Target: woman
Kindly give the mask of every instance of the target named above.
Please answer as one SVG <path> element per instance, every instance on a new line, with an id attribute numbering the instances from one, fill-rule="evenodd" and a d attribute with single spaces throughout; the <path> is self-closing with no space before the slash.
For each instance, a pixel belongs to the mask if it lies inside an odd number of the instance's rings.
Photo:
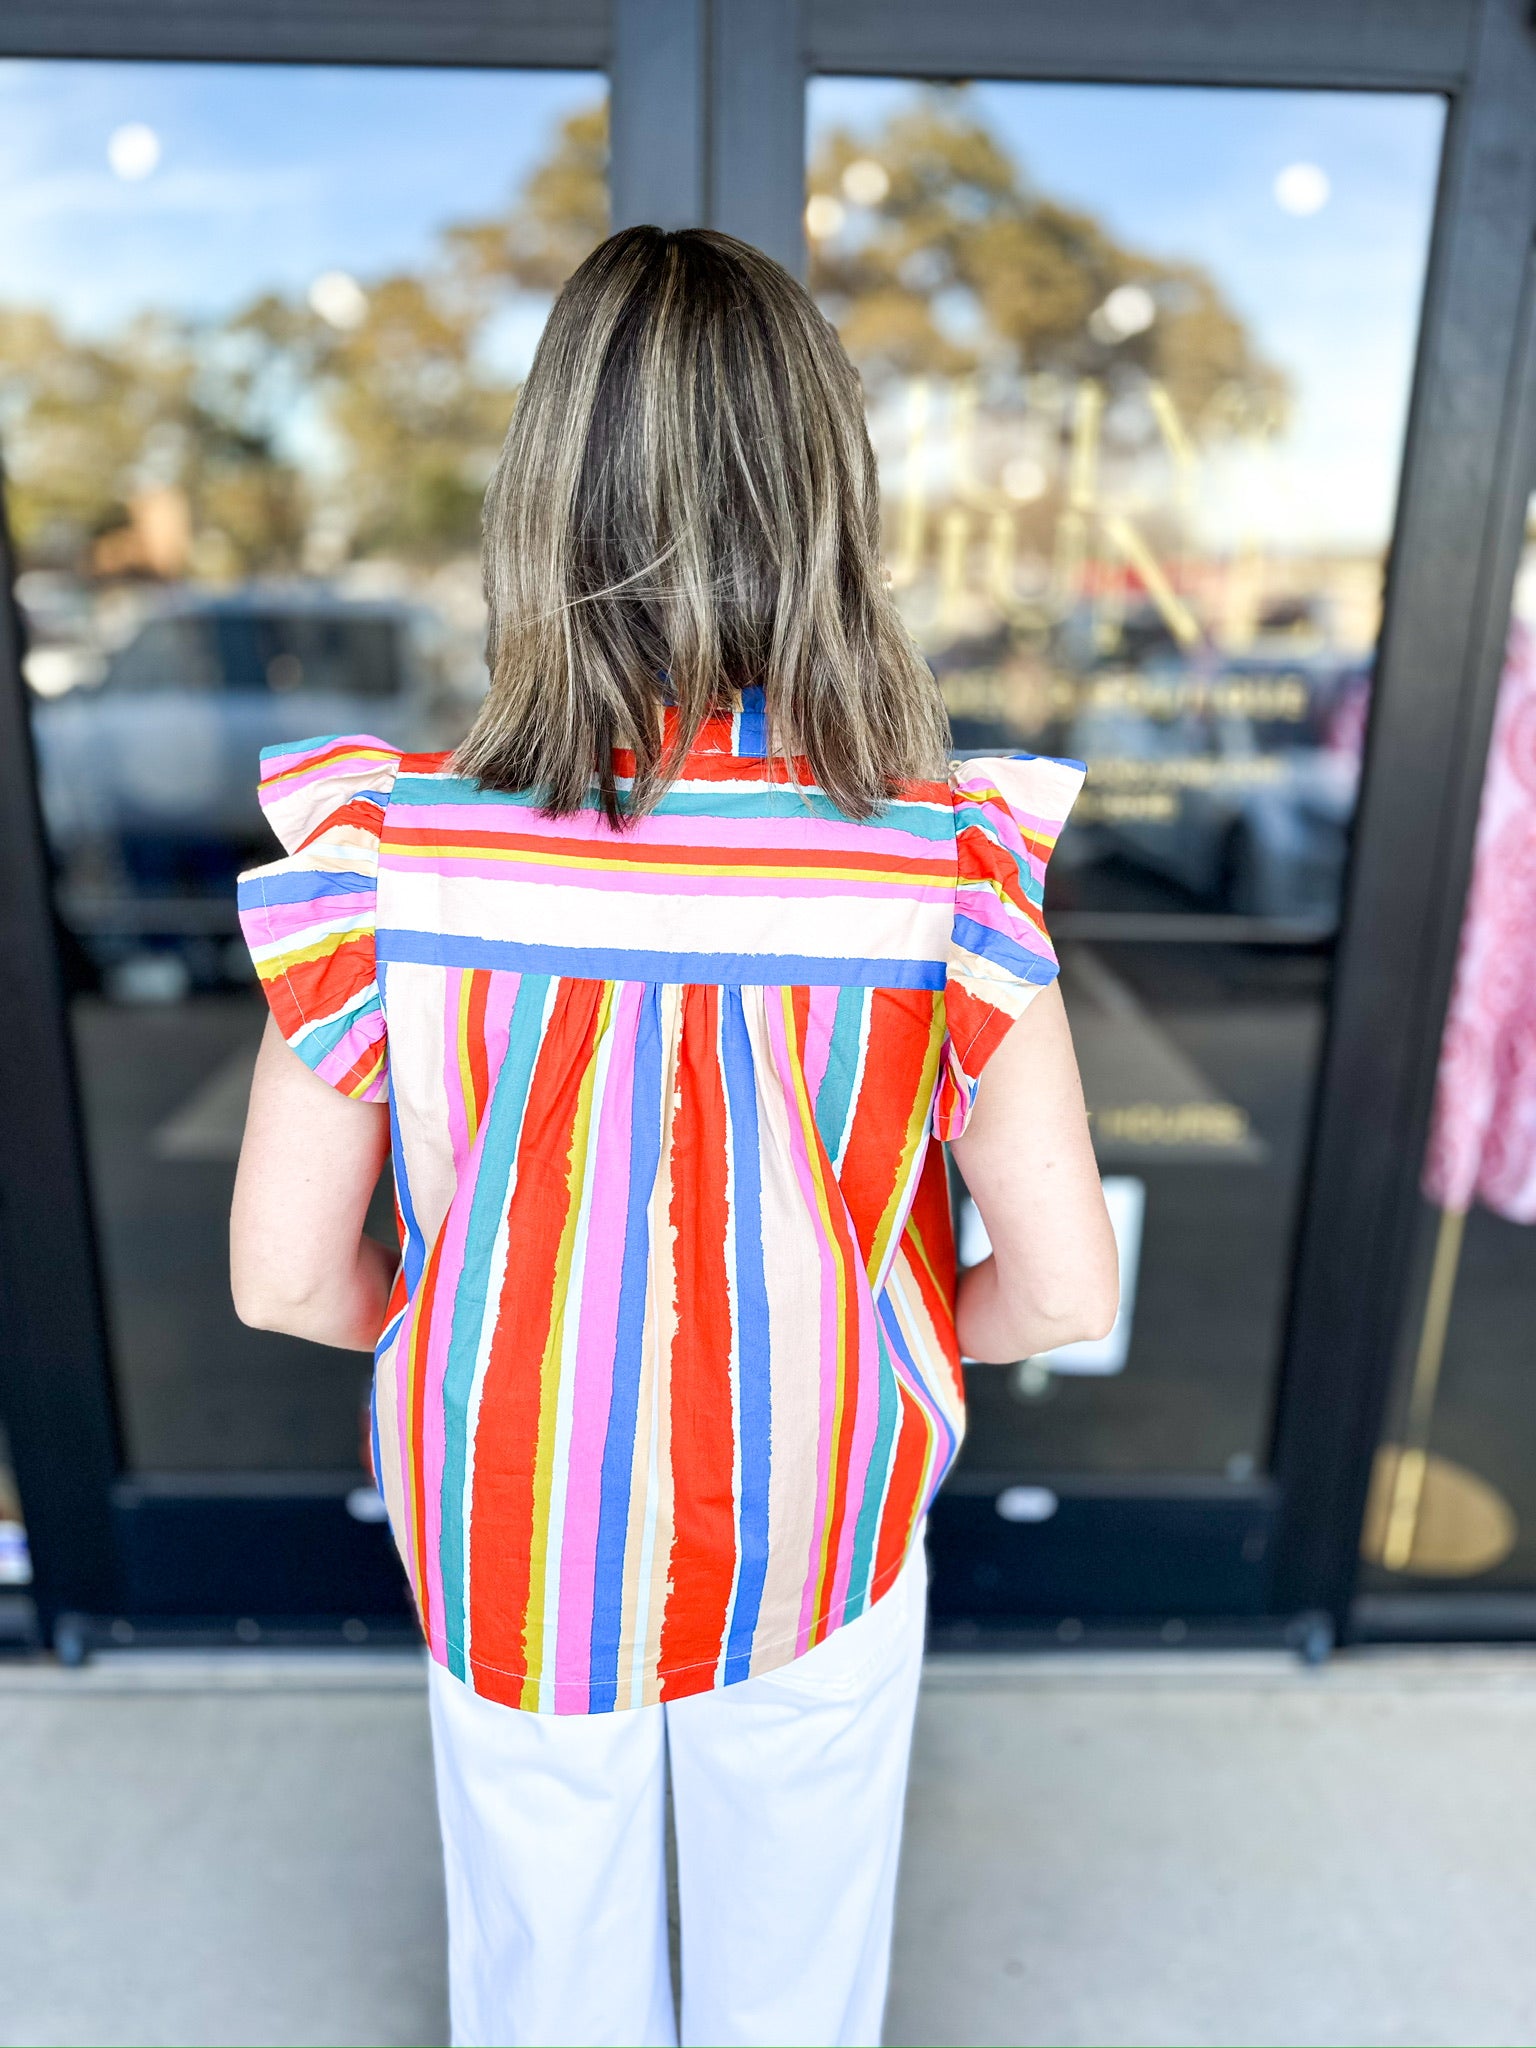
<path id="1" fill-rule="evenodd" d="M 289 856 L 241 880 L 242 916 L 272 1012 L 254 1083 L 232 1219 L 234 1300 L 246 1322 L 376 1354 L 372 1460 L 429 1643 L 432 1726 L 448 1885 L 453 2040 L 460 2043 L 673 2043 L 664 1858 L 665 1783 L 671 1769 L 683 1948 L 682 2039 L 702 2043 L 863 2043 L 878 2040 L 924 1612 L 923 1518 L 963 1431 L 960 1355 L 1005 1362 L 1110 1327 L 1117 1271 L 1039 897 L 1045 861 L 1082 777 L 1078 765 L 1026 757 L 947 768 L 939 691 L 898 620 L 879 568 L 876 478 L 856 375 L 814 304 L 782 268 L 725 235 L 636 228 L 611 237 L 573 276 L 552 311 L 486 500 L 490 694 L 455 757 L 407 755 L 366 736 L 271 751 L 261 798 Z M 996 1250 L 957 1285 L 938 1136 L 951 1142 Z M 402 1250 L 366 1238 L 362 1220 L 387 1154 L 393 1159 Z"/>

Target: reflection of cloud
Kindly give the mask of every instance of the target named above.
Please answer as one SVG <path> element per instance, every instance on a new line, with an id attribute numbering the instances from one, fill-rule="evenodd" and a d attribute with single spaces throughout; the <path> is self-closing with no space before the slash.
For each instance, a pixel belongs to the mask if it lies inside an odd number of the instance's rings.
<path id="1" fill-rule="evenodd" d="M 74 332 L 106 333 L 146 306 L 190 317 L 219 316 L 267 288 L 301 295 L 316 275 L 335 267 L 367 279 L 428 263 L 444 223 L 495 213 L 548 150 L 563 117 L 602 102 L 604 83 L 597 73 L 516 70 L 472 71 L 351 67 L 5 59 L 0 61 L 0 300 L 46 307 Z M 153 178 L 127 187 L 111 175 L 102 156 L 106 137 L 137 121 L 164 138 L 167 153 Z"/>
<path id="2" fill-rule="evenodd" d="M 314 189 L 314 174 L 305 166 L 282 166 L 258 171 L 180 170 L 141 184 L 125 185 L 120 177 L 94 171 L 71 171 L 5 183 L 3 224 L 7 229 L 24 223 L 57 221 L 71 215 L 143 216 L 161 214 L 248 214 L 305 199 Z"/>

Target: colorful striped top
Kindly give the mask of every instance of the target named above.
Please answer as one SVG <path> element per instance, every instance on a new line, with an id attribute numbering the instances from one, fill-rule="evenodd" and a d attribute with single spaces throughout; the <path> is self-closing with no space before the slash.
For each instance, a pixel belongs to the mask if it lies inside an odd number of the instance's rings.
<path id="1" fill-rule="evenodd" d="M 1058 972 L 1041 914 L 1042 874 L 1083 770 L 1042 757 L 968 762 L 857 823 L 766 750 L 761 694 L 745 692 L 742 710 L 711 720 L 654 814 L 617 833 L 595 807 L 565 818 L 453 775 L 447 755 L 405 755 L 368 736 L 267 750 L 260 797 L 287 856 L 240 879 L 240 917 L 280 1030 L 309 1067 L 347 1096 L 389 1104 L 402 1259 L 375 1365 L 372 1460 L 432 1654 L 484 1696 L 533 1711 L 594 1713 L 681 1697 L 771 1670 L 807 1651 L 890 1587 L 961 1439 L 964 1397 L 953 1323 L 954 1258 L 940 1139 L 963 1129 L 985 1064 L 1034 993 Z"/>

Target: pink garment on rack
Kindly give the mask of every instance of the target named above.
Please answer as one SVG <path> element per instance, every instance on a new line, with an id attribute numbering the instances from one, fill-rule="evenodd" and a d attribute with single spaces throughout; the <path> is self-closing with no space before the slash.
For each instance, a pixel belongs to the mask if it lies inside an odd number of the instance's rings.
<path id="1" fill-rule="evenodd" d="M 1472 878 L 1464 916 L 1456 975 L 1442 1045 L 1423 1190 L 1441 1208 L 1467 1209 L 1474 1199 L 1513 1222 L 1536 1223 L 1536 636 L 1518 621 L 1511 629 L 1482 796 Z"/>

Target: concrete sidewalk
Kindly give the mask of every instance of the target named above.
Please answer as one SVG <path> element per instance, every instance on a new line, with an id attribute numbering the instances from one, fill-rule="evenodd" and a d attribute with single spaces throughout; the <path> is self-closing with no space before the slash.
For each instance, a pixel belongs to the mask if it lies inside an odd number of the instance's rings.
<path id="1" fill-rule="evenodd" d="M 1349 1655 L 1314 1673 L 1279 1658 L 1206 1656 L 932 1661 L 920 1716 L 888 2037 L 890 2043 L 1536 2043 L 1536 1654 Z M 0 1664 L 0 2043 L 437 2043 L 444 2039 L 440 1894 L 421 1673 L 409 1658 L 250 1655 L 105 1657 L 82 1674 Z"/>

